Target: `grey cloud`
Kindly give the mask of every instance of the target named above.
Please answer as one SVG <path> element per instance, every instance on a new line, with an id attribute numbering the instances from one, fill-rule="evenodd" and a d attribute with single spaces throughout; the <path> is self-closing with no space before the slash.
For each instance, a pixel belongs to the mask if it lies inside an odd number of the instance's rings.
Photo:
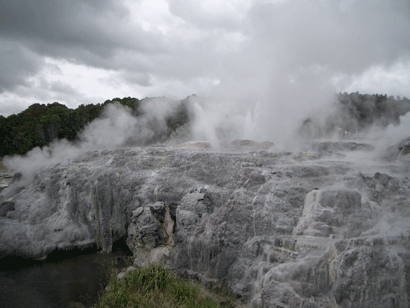
<path id="1" fill-rule="evenodd" d="M 139 53 L 152 55 L 165 50 L 161 35 L 146 32 L 139 26 L 131 23 L 128 9 L 119 1 L 80 1 L 48 0 L 26 1 L 0 1 L 0 34 L 2 41 L 19 45 L 29 49 L 40 57 L 47 56 L 59 59 L 63 58 L 76 63 L 115 70 L 120 62 L 115 62 L 116 56 L 119 50 L 131 50 L 135 53 Z M 28 61 L 27 56 L 20 53 L 12 55 L 8 53 L 1 59 L 5 62 L 9 62 L 8 58 L 19 60 L 24 63 Z M 21 76 L 27 72 L 23 69 L 27 66 L 28 72 L 34 73 L 39 68 L 32 65 L 18 65 L 14 68 Z M 7 85 L 3 80 L 3 88 L 9 88 L 15 83 L 11 80 Z"/>
<path id="2" fill-rule="evenodd" d="M 303 84 L 308 83 L 319 90 L 326 83 L 330 83 L 332 77 L 339 74 L 358 75 L 375 65 L 390 65 L 401 60 L 410 58 L 410 2 L 403 0 L 384 1 L 378 0 L 349 1 L 350 5 L 346 6 L 347 1 L 289 1 L 279 3 L 256 2 L 249 12 L 241 31 L 247 35 L 247 39 L 238 53 L 230 54 L 223 57 L 223 65 L 219 66 L 221 81 L 218 92 L 227 92 L 234 96 L 237 91 L 242 92 L 248 88 L 251 93 L 274 97 L 281 93 L 291 93 L 298 89 L 305 89 Z M 317 80 L 313 84 L 310 80 Z"/>
<path id="3" fill-rule="evenodd" d="M 98 6 L 96 1 L 67 1 L 59 0 L 55 1 L 51 0 L 21 1 L 22 0 L 9 1 L 5 0 L 0 3 L 1 19 L 1 34 L 8 37 L 22 39 L 38 39 L 44 42 L 52 41 L 53 43 L 74 44 L 83 44 L 91 38 L 93 42 L 100 40 L 105 31 L 100 28 L 103 22 L 107 22 L 111 20 L 127 18 L 127 12 L 125 8 L 120 6 L 117 1 L 98 1 Z"/>
<path id="4" fill-rule="evenodd" d="M 319 63 L 336 70 L 355 72 L 361 71 L 374 63 L 387 62 L 392 63 L 404 54 L 409 56 L 410 44 L 410 13 L 410 2 L 401 0 L 387 1 L 365 1 L 352 1 L 352 5 L 342 10 L 340 4 L 345 1 L 289 1 L 280 5 L 270 4 L 259 5 L 254 7 L 250 15 L 255 36 L 253 43 L 257 46 L 270 49 L 274 56 L 291 68 Z"/>
<path id="5" fill-rule="evenodd" d="M 48 102 L 63 101 L 67 103 L 67 105 L 74 105 L 73 102 L 77 101 L 81 101 L 85 98 L 83 94 L 78 91 L 70 85 L 59 81 L 53 81 L 49 82 L 43 79 L 40 79 L 39 85 L 35 86 L 34 89 L 28 89 L 26 94 L 37 99 L 41 102 Z M 22 94 L 22 91 L 18 92 Z"/>
<path id="6" fill-rule="evenodd" d="M 35 74 L 40 68 L 43 63 L 43 60 L 35 54 L 26 48 L 14 42 L 3 41 L 0 37 L 0 93 L 6 90 L 11 90 L 20 85 L 29 85 L 27 79 Z"/>
<path id="7" fill-rule="evenodd" d="M 238 29 L 240 26 L 241 20 L 240 16 L 236 16 L 232 14 L 215 11 L 207 11 L 203 9 L 204 2 L 191 1 L 177 0 L 170 0 L 168 1 L 170 12 L 173 14 L 187 21 L 192 25 L 195 25 L 201 28 L 211 29 L 214 28 L 233 30 Z"/>
<path id="8" fill-rule="evenodd" d="M 63 83 L 59 81 L 55 81 L 50 83 L 49 87 L 51 91 L 67 94 L 72 94 L 76 92 L 76 90 L 71 86 L 67 84 Z"/>
<path id="9" fill-rule="evenodd" d="M 129 83 L 133 84 L 137 84 L 145 87 L 150 86 L 152 85 L 150 81 L 150 77 L 147 73 L 143 72 L 125 72 L 122 74 L 122 78 L 126 80 Z"/>
<path id="10" fill-rule="evenodd" d="M 8 98 L 7 98 L 2 101 L 2 103 L 0 115 L 7 117 L 8 116 L 12 114 L 17 114 L 28 107 L 26 103 L 27 102 L 21 101 L 20 99 Z"/>

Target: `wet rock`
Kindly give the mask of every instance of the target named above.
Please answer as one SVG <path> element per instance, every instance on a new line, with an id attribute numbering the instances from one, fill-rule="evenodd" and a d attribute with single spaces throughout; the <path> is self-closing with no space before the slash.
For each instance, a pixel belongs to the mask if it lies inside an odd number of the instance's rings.
<path id="1" fill-rule="evenodd" d="M 0 170 L 0 193 L 8 187 L 13 181 L 13 179 L 15 176 L 9 172 L 1 172 Z"/>
<path id="2" fill-rule="evenodd" d="M 160 220 L 156 216 L 151 210 L 151 206 L 143 208 L 143 209 L 138 216 L 134 216 L 128 228 L 127 244 L 135 255 L 140 250 L 150 250 L 161 245 L 165 245 L 167 237 L 165 232 L 162 228 Z"/>
<path id="3" fill-rule="evenodd" d="M 174 270 L 216 284 L 224 282 L 245 301 L 257 307 L 407 307 L 410 290 L 410 182 L 400 159 L 395 162 L 395 173 L 378 161 L 370 173 L 366 167 L 325 155 L 293 155 L 263 151 L 251 152 L 245 150 L 221 151 L 155 147 L 94 151 L 86 153 L 73 160 L 40 171 L 32 183 L 15 182 L 0 194 L 0 254 L 42 258 L 54 250 L 96 244 L 101 250 L 110 251 L 116 240 L 124 238 L 134 255 L 134 267 L 143 267 L 151 263 L 160 263 Z M 345 146 L 344 151 L 352 150 L 352 144 Z"/>
<path id="4" fill-rule="evenodd" d="M 185 143 L 173 146 L 174 148 L 189 149 L 202 149 L 200 150 L 211 149 L 212 147 L 212 145 L 208 142 L 187 142 Z"/>
<path id="5" fill-rule="evenodd" d="M 14 202 L 10 201 L 4 201 L 0 206 L 0 216 L 6 216 L 7 213 L 11 211 L 14 211 Z"/>
<path id="6" fill-rule="evenodd" d="M 151 212 L 160 223 L 163 223 L 165 218 L 166 207 L 164 202 L 157 202 L 154 204 L 149 205 L 149 208 Z"/>
<path id="7" fill-rule="evenodd" d="M 399 151 L 397 156 L 400 157 L 404 157 L 409 155 L 410 153 L 410 138 L 406 138 L 408 139 L 405 139 L 399 143 L 398 148 Z"/>
<path id="8" fill-rule="evenodd" d="M 392 161 L 396 160 L 400 160 L 404 159 L 405 160 L 409 158 L 410 152 L 410 137 L 404 139 L 397 144 L 389 147 L 385 151 L 382 156 L 384 159 Z"/>
<path id="9" fill-rule="evenodd" d="M 353 236 L 358 236 L 363 232 L 371 228 L 373 220 L 378 212 L 368 202 L 362 203 L 362 195 L 356 191 L 344 190 L 330 190 L 326 191 L 318 190 L 314 190 L 307 194 L 304 207 L 303 214 L 294 232 L 298 235 L 305 235 L 327 237 L 349 238 Z"/>
<path id="10" fill-rule="evenodd" d="M 275 145 L 271 142 L 266 141 L 261 143 L 255 141 L 249 140 L 244 140 L 236 139 L 238 140 L 234 140 L 226 145 L 224 148 L 231 150 L 255 150 L 259 149 L 264 150 L 273 149 Z"/>
<path id="11" fill-rule="evenodd" d="M 320 152 L 327 152 L 348 151 L 370 151 L 374 149 L 373 145 L 363 143 L 349 142 L 315 142 L 311 144 L 308 147 L 315 151 Z"/>

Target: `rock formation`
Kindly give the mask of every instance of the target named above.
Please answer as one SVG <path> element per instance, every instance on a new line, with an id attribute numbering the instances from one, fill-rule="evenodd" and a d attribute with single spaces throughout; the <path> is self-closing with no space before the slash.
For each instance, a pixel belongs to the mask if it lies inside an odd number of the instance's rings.
<path id="1" fill-rule="evenodd" d="M 408 176 L 407 144 L 405 140 L 390 157 L 390 161 L 377 160 L 370 164 L 361 164 L 359 160 L 349 160 L 349 151 L 371 150 L 370 146 L 334 145 L 323 148 L 315 144 L 309 151 L 300 153 L 274 152 L 257 147 L 254 151 L 239 150 L 216 151 L 203 148 L 178 148 L 156 147 L 92 151 L 66 162 L 41 170 L 30 184 L 18 179 L 0 194 L 0 255 L 20 255 L 32 258 L 44 258 L 53 250 L 96 245 L 104 251 L 110 251 L 116 241 L 126 236 L 128 245 L 135 257 L 135 266 L 144 266 L 151 262 L 160 262 L 178 272 L 225 283 L 253 307 L 408 307 L 410 299 L 410 184 Z M 373 157 L 369 152 L 361 152 L 366 161 Z"/>

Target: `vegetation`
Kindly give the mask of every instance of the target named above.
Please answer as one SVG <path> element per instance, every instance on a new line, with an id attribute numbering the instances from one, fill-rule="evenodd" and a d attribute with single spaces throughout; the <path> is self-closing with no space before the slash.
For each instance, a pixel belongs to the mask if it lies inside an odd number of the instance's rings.
<path id="1" fill-rule="evenodd" d="M 11 115 L 7 118 L 0 116 L 0 156 L 16 154 L 24 154 L 33 148 L 38 146 L 41 147 L 47 145 L 55 138 L 73 140 L 76 138 L 78 132 L 83 129 L 86 124 L 100 115 L 102 107 L 100 104 L 87 106 L 81 105 L 74 110 L 56 102 L 51 104 L 34 104 L 30 106 L 22 112 L 16 115 Z"/>
<path id="2" fill-rule="evenodd" d="M 109 104 L 116 102 L 128 107 L 131 111 L 132 115 L 136 117 L 142 116 L 144 112 L 140 109 L 142 100 L 130 97 L 109 99 L 102 104 L 79 105 L 76 109 L 71 109 L 64 105 L 56 102 L 49 104 L 33 104 L 19 114 L 6 117 L 0 115 L 0 157 L 17 154 L 22 155 L 26 153 L 35 147 L 42 147 L 47 145 L 55 139 L 66 139 L 72 141 L 77 138 L 79 132 L 83 130 L 86 125 L 101 115 L 104 107 Z M 164 132 L 159 132 L 153 141 L 163 140 L 168 136 L 157 136 L 161 134 L 169 136 L 174 129 L 188 122 L 188 114 L 186 106 L 186 102 L 176 102 L 176 112 L 167 119 L 168 130 Z"/>
<path id="3" fill-rule="evenodd" d="M 133 116 L 138 117 L 145 115 L 141 103 L 149 103 L 149 99 L 140 100 L 136 98 L 126 97 L 107 100 L 102 104 L 79 105 L 76 109 L 71 109 L 64 105 L 57 102 L 50 104 L 33 104 L 19 114 L 6 117 L 0 115 L 0 157 L 17 154 L 23 155 L 35 147 L 42 147 L 47 145 L 55 139 L 67 139 L 71 141 L 78 139 L 78 133 L 82 131 L 86 125 L 101 115 L 104 107 L 109 104 L 117 102 L 129 108 Z M 410 99 L 377 94 L 362 94 L 356 93 L 340 93 L 335 96 L 335 112 L 324 118 L 319 118 L 310 117 L 305 119 L 300 130 L 301 134 L 317 137 L 322 137 L 337 132 L 357 133 L 367 129 L 371 124 L 385 127 L 390 124 L 399 125 L 399 118 L 410 110 Z M 148 142 L 148 144 L 165 140 L 180 127 L 189 122 L 192 115 L 188 112 L 189 97 L 181 101 L 176 101 L 174 113 L 166 118 L 166 129 L 154 121 L 147 124 L 155 134 Z"/>
<path id="4" fill-rule="evenodd" d="M 222 306 L 220 302 L 213 296 L 203 290 L 199 285 L 182 279 L 169 270 L 160 265 L 152 265 L 143 269 L 137 269 L 127 274 L 123 279 L 119 281 L 114 277 L 112 278 L 107 291 L 103 293 L 95 307 L 95 308 L 116 307 L 138 307 L 142 308 L 147 307 L 165 307 L 203 308 L 220 307 L 236 307 L 229 301 Z"/>
<path id="5" fill-rule="evenodd" d="M 356 92 L 352 93 L 340 93 L 335 96 L 334 107 L 334 111 L 328 114 L 323 119 L 323 115 L 315 116 L 311 116 L 305 119 L 300 128 L 300 134 L 312 137 L 322 137 L 337 133 L 341 135 L 355 135 L 364 132 L 373 126 L 386 127 L 389 125 L 398 125 L 400 122 L 400 117 L 404 115 L 410 111 L 410 100 L 404 96 L 403 98 L 377 94 L 362 94 Z"/>
<path id="6" fill-rule="evenodd" d="M 337 101 L 339 102 L 341 110 L 356 120 L 359 124 L 359 128 L 375 124 L 385 127 L 390 124 L 399 124 L 399 117 L 405 115 L 410 109 L 410 100 L 405 97 L 403 98 L 384 95 L 378 94 L 368 95 L 370 94 L 361 94 L 356 92 L 351 94 L 343 93 L 339 93 L 337 96 Z"/>

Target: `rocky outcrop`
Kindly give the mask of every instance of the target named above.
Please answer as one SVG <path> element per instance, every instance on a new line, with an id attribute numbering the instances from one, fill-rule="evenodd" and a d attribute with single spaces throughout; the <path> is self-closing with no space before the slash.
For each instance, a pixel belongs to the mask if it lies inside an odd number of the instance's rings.
<path id="1" fill-rule="evenodd" d="M 209 142 L 204 141 L 200 142 L 188 142 L 180 144 L 173 146 L 175 148 L 195 149 L 211 149 L 212 147 L 211 143 Z"/>
<path id="2" fill-rule="evenodd" d="M 337 142 L 334 141 L 330 142 L 313 142 L 307 146 L 315 151 L 324 152 L 346 151 L 370 151 L 375 149 L 372 145 L 364 143 L 358 143 L 349 141 L 341 142 Z"/>
<path id="3" fill-rule="evenodd" d="M 9 185 L 12 181 L 13 176 L 8 172 L 0 172 L 0 193 L 9 186 Z"/>
<path id="4" fill-rule="evenodd" d="M 387 148 L 383 156 L 383 158 L 384 158 L 391 161 L 398 160 L 409 160 L 410 156 L 410 137 L 405 139 L 404 139 L 397 144 L 394 145 Z"/>
<path id="5" fill-rule="evenodd" d="M 410 285 L 410 184 L 404 161 L 377 162 L 370 173 L 368 167 L 338 159 L 323 152 L 284 153 L 258 149 L 251 151 L 213 151 L 209 149 L 152 147 L 109 150 L 89 152 L 72 160 L 38 172 L 33 182 L 16 181 L 0 194 L 0 252 L 4 255 L 20 255 L 40 259 L 56 249 L 66 249 L 94 244 L 108 252 L 116 241 L 127 235 L 127 244 L 135 256 L 134 266 L 145 266 L 151 262 L 162 263 L 176 271 L 211 281 L 224 282 L 253 307 L 407 307 L 409 303 Z M 337 149 L 349 150 L 351 145 Z"/>
<path id="6" fill-rule="evenodd" d="M 230 150 L 269 150 L 269 149 L 273 150 L 275 145 L 271 142 L 267 141 L 259 143 L 259 142 L 254 141 L 250 140 L 246 140 L 236 139 L 229 143 L 224 146 L 225 149 Z"/>

